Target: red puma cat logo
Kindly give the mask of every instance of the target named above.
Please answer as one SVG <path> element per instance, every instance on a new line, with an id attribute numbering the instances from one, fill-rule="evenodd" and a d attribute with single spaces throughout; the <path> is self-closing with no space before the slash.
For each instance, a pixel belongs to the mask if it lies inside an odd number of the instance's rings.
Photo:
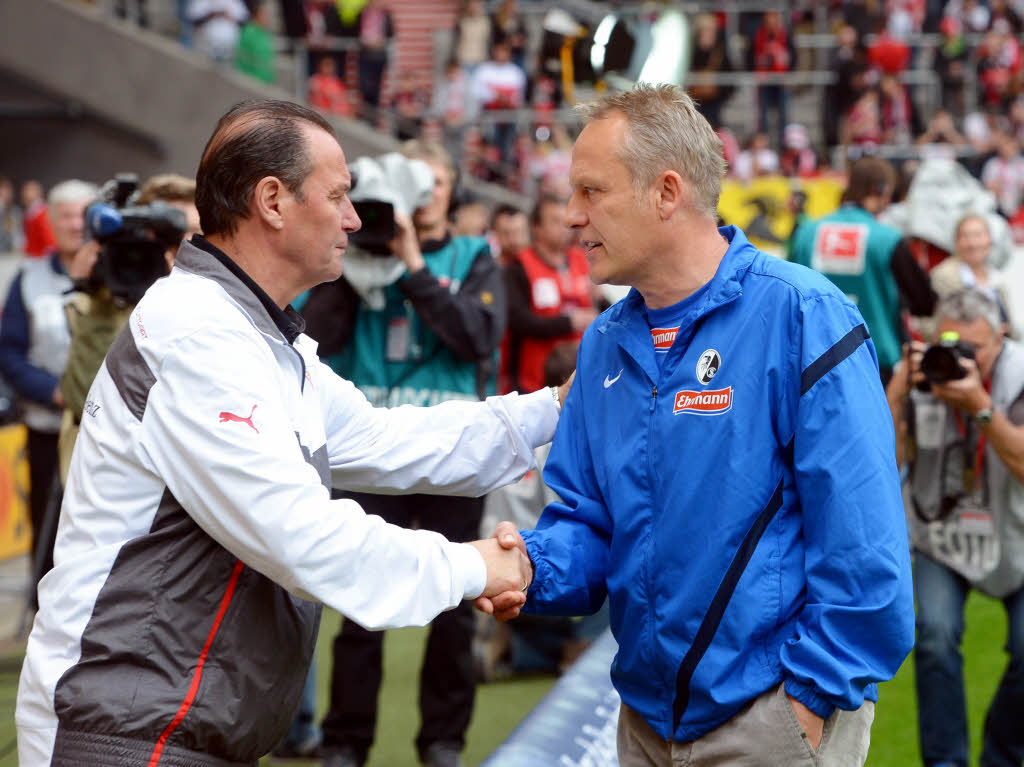
<path id="1" fill-rule="evenodd" d="M 223 423 L 231 421 L 245 423 L 249 425 L 253 430 L 259 433 L 258 429 L 253 423 L 252 416 L 257 406 L 255 403 L 248 417 L 243 417 L 223 410 L 219 415 L 219 422 Z"/>

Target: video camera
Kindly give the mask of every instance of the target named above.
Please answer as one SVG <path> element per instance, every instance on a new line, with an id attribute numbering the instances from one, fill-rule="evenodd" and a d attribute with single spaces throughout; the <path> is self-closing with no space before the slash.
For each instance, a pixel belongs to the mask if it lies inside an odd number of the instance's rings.
<path id="1" fill-rule="evenodd" d="M 133 174 L 119 174 L 102 186 L 100 200 L 89 205 L 85 213 L 87 236 L 102 245 L 90 276 L 75 286 L 92 295 L 105 286 L 114 297 L 130 304 L 137 303 L 153 282 L 169 273 L 164 251 L 179 244 L 187 229 L 187 220 L 184 212 L 166 203 L 157 201 L 143 206 L 131 204 L 137 196 L 138 178 Z"/>
<path id="2" fill-rule="evenodd" d="M 398 235 L 395 214 L 396 209 L 410 215 L 431 200 L 435 181 L 433 172 L 428 164 L 421 160 L 407 158 L 398 153 L 390 153 L 377 157 L 358 157 L 350 166 L 353 182 L 349 197 L 361 222 L 361 228 L 349 236 L 350 243 L 362 254 L 380 257 L 392 257 L 389 243 Z"/>
<path id="3" fill-rule="evenodd" d="M 920 386 L 926 391 L 934 384 L 940 384 L 964 378 L 967 374 L 967 370 L 961 365 L 961 359 L 968 358 L 974 360 L 976 356 L 976 350 L 975 346 L 960 339 L 959 333 L 949 331 L 942 334 L 940 342 L 928 347 L 925 351 L 920 363 L 920 368 L 926 379 Z"/>

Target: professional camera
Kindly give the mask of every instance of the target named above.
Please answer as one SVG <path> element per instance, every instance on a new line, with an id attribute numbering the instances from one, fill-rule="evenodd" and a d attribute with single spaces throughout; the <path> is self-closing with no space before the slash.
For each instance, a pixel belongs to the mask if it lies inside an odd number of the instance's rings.
<path id="1" fill-rule="evenodd" d="M 410 214 L 430 201 L 435 183 L 433 172 L 428 164 L 420 160 L 406 158 L 397 152 L 375 157 L 359 157 L 350 165 L 353 181 L 350 198 L 361 221 L 361 228 L 350 235 L 349 239 L 355 250 L 369 256 L 388 257 L 393 256 L 388 244 L 396 237 L 395 209 Z"/>
<path id="2" fill-rule="evenodd" d="M 961 340 L 959 334 L 955 332 L 944 332 L 939 343 L 928 347 L 925 351 L 921 360 L 920 368 L 927 380 L 927 385 L 945 383 L 949 381 L 962 379 L 967 375 L 967 371 L 961 364 L 961 358 L 975 359 L 975 346 Z"/>
<path id="3" fill-rule="evenodd" d="M 187 228 L 187 220 L 184 212 L 168 204 L 157 201 L 143 206 L 131 204 L 137 196 L 138 178 L 133 174 L 119 174 L 102 187 L 100 200 L 91 204 L 85 212 L 87 236 L 101 244 L 99 255 L 89 277 L 75 287 L 92 294 L 105 285 L 113 296 L 130 304 L 137 303 L 151 284 L 168 273 L 165 251 L 179 244 Z"/>

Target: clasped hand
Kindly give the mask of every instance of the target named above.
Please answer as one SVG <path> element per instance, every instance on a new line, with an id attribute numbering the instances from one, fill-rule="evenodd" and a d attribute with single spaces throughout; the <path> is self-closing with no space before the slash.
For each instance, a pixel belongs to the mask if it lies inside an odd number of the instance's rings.
<path id="1" fill-rule="evenodd" d="M 492 538 L 471 543 L 483 554 L 488 574 L 487 585 L 482 595 L 473 601 L 476 608 L 502 622 L 515 618 L 519 613 L 526 600 L 526 593 L 533 578 L 533 567 L 524 542 L 516 527 L 511 522 L 503 522 L 498 525 Z"/>

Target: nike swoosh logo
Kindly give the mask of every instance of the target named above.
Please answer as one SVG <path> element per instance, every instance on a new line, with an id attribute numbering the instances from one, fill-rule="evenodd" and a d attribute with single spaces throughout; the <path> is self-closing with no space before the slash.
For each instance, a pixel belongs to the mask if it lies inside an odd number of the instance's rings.
<path id="1" fill-rule="evenodd" d="M 604 381 L 604 388 L 608 388 L 618 381 L 621 376 L 624 369 L 620 369 L 618 375 L 614 378 L 609 378 L 607 375 Z"/>

